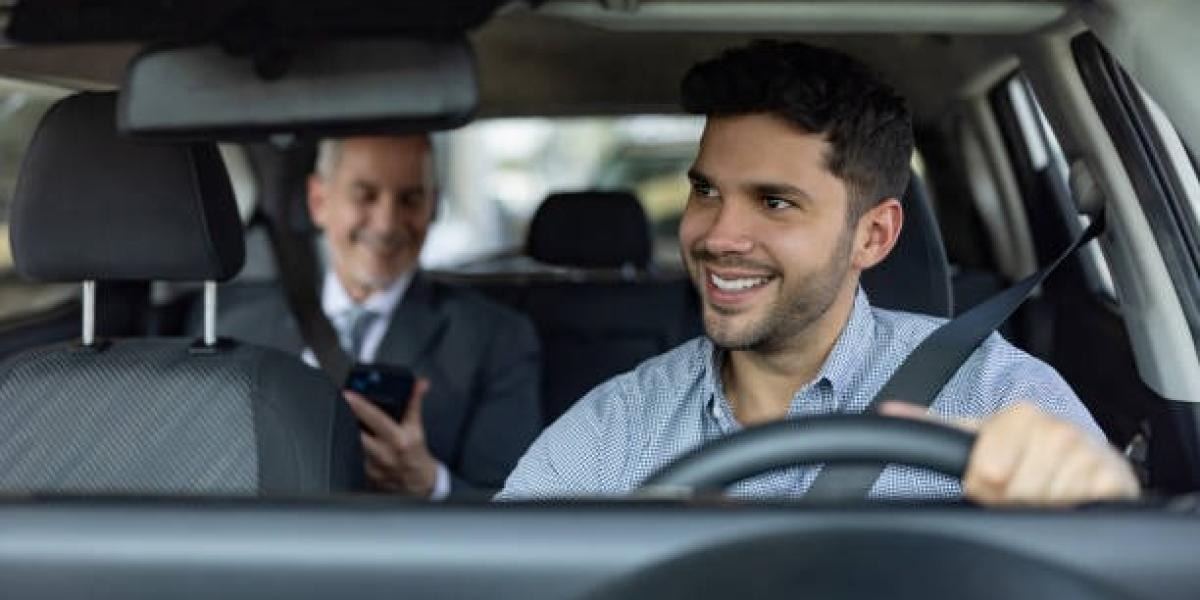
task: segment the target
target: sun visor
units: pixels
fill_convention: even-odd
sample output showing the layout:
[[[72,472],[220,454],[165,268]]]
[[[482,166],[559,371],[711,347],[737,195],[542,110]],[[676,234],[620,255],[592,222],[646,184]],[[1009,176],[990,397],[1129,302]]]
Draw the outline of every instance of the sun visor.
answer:
[[[331,40],[289,50],[260,51],[240,57],[214,45],[149,49],[131,61],[120,97],[117,125],[123,134],[142,138],[248,140],[289,133],[318,136],[364,133],[399,133],[451,129],[469,122],[479,102],[474,55],[466,39],[403,39]]]

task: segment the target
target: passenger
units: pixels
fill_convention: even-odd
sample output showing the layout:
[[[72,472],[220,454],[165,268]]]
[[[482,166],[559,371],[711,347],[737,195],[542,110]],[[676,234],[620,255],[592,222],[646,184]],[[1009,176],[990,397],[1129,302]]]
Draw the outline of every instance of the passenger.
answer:
[[[345,392],[346,400],[364,426],[362,437],[366,476],[377,489],[434,500],[468,491],[494,493],[540,429],[540,354],[533,327],[525,317],[469,292],[430,281],[419,272],[418,259],[437,205],[431,144],[427,134],[402,137],[367,137],[323,141],[319,147],[317,168],[308,181],[308,207],[313,221],[326,235],[332,269],[325,274],[320,302],[346,348],[357,360],[407,366],[421,376],[404,419],[397,422],[356,393]],[[281,294],[251,304],[228,307],[222,319],[223,330],[247,332],[246,340],[301,353],[305,345]],[[311,351],[303,351],[308,362],[313,363]]]
[[[690,177],[691,191],[679,229],[683,258],[702,299],[705,334],[596,387],[540,436],[509,478],[499,499],[618,494],[631,491],[662,466],[703,443],[752,425],[790,417],[861,412],[913,349],[941,323],[941,319],[873,308],[859,285],[860,274],[885,258],[896,243],[903,217],[898,199],[907,185],[914,142],[910,116],[903,100],[859,63],[842,54],[797,43],[758,42],[692,67],[682,83],[684,109],[708,117]],[[1135,497],[1140,490],[1130,467],[1104,436],[1070,388],[1052,368],[991,334],[943,389],[930,410],[937,419],[978,428],[978,437],[963,481],[899,465],[888,466],[870,492],[874,498],[955,498],[964,493],[979,502],[1068,504],[1090,499]],[[761,475],[735,485],[729,493],[743,497],[803,494],[818,473],[814,466]],[[926,410],[891,402],[883,413],[925,419]]]

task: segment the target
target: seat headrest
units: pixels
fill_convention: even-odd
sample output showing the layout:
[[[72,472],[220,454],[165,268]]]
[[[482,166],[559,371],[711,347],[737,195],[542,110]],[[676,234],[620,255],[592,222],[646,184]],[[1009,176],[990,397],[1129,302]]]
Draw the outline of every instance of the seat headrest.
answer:
[[[914,173],[901,201],[904,211],[902,231],[895,247],[884,261],[863,273],[862,284],[874,306],[942,317],[952,317],[953,307],[949,264],[936,218],[922,182]]]
[[[548,264],[588,268],[619,268],[630,265],[643,270],[649,265],[651,254],[651,241],[648,220],[643,208],[635,195],[625,191],[583,191],[579,192],[561,192],[550,194],[538,209],[530,226],[527,242],[527,252],[530,257]]]
[[[144,143],[118,138],[115,121],[117,94],[86,92],[60,100],[44,116],[27,151],[15,191],[10,221],[13,256],[18,271],[27,278],[46,281],[117,280],[226,280],[239,272],[244,260],[244,240],[231,185],[215,144],[207,143],[181,144]]]

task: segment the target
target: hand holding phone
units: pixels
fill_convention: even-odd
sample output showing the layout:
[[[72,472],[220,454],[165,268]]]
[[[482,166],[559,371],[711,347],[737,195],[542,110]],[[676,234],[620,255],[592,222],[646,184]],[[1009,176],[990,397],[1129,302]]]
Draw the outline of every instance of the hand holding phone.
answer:
[[[359,393],[385,412],[397,423],[403,421],[415,383],[415,377],[411,370],[403,367],[383,364],[364,364],[360,363],[353,366],[342,388]]]
[[[410,370],[387,365],[355,365],[345,383],[343,396],[359,421],[364,462],[364,472],[374,488],[428,498],[436,488],[442,468],[427,446],[420,405],[429,385],[427,380],[416,378]]]

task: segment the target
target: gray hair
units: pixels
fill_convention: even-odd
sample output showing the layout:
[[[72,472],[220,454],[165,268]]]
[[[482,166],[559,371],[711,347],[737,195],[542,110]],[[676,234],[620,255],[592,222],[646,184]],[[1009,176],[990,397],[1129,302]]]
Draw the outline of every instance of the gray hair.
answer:
[[[322,139],[318,144],[316,161],[315,166],[315,172],[321,179],[326,180],[331,178],[336,168],[340,155],[342,140],[338,139]]]
[[[318,144],[314,171],[321,180],[329,180],[333,175],[337,167],[340,156],[343,139],[339,138],[324,138]],[[435,151],[435,143],[433,134],[425,134],[431,157]],[[436,173],[433,178],[436,179]]]

